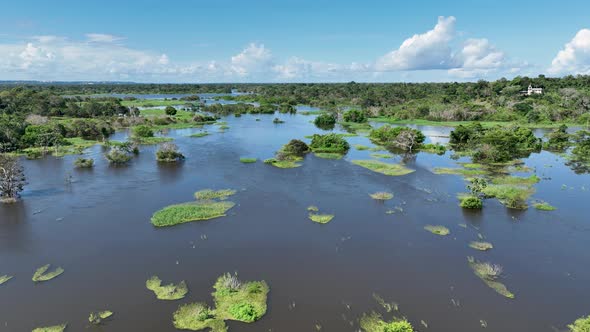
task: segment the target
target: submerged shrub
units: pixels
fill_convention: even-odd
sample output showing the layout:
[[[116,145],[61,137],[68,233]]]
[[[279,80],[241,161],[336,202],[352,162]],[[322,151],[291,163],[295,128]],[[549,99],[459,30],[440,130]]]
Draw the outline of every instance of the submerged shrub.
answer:
[[[131,160],[132,156],[126,151],[120,147],[116,146],[115,146],[110,149],[108,153],[105,154],[105,158],[109,161],[110,164],[117,165],[121,165],[125,164]]]
[[[154,133],[150,126],[144,125],[140,125],[135,127],[132,130],[132,135],[136,137],[146,138],[147,137],[154,137]]]
[[[369,137],[372,141],[378,144],[393,146],[403,150],[411,152],[416,148],[420,147],[426,138],[422,132],[418,130],[407,127],[393,127],[386,125],[379,128],[371,130]]]
[[[483,203],[482,199],[476,196],[470,195],[459,196],[460,204],[461,208],[472,209],[480,209],[483,207]]]
[[[387,200],[392,199],[394,195],[392,193],[386,192],[377,192],[369,195],[374,199],[377,200]]]
[[[172,143],[167,142],[162,144],[156,153],[157,161],[162,162],[174,162],[182,160],[185,158],[183,154],[179,152],[178,146]]]
[[[525,187],[509,185],[491,185],[484,189],[483,192],[486,197],[494,197],[498,199],[502,204],[509,208],[516,209],[527,209],[528,207],[526,201],[535,190],[529,187]]]
[[[443,226],[437,225],[428,225],[424,226],[424,229],[434,234],[444,236],[450,234],[450,230],[447,228]]]
[[[556,208],[548,203],[546,202],[534,202],[533,205],[537,210],[547,211],[551,211],[556,210]]]
[[[325,152],[345,154],[347,153],[350,147],[348,142],[343,138],[336,134],[332,133],[324,135],[314,134],[312,137],[311,144],[309,145],[310,149],[314,152]]]
[[[476,275],[490,287],[498,293],[508,298],[515,298],[514,294],[509,291],[506,286],[497,280],[502,275],[503,269],[500,265],[494,264],[487,262],[481,262],[477,261],[472,257],[468,257],[468,262],[470,266]]]
[[[284,145],[280,151],[281,152],[286,155],[291,156],[303,157],[306,153],[310,151],[310,149],[308,145],[304,142],[300,140],[294,139],[293,139]]]
[[[37,269],[32,278],[33,282],[41,282],[50,280],[60,275],[64,272],[63,268],[59,267],[52,271],[47,272],[50,267],[50,263]]]
[[[588,317],[583,317],[578,319],[572,324],[568,325],[569,332],[590,332],[590,316],[586,316]]]
[[[365,314],[361,317],[360,322],[360,326],[363,331],[368,332],[414,332],[412,325],[405,319],[395,319],[390,322],[385,322],[382,318],[378,313],[373,312],[370,314]]]
[[[240,162],[245,163],[253,163],[257,162],[257,158],[252,158],[242,157],[241,159],[240,157]]]
[[[102,321],[112,316],[114,312],[107,310],[103,311],[97,312],[91,312],[88,319],[90,323],[95,325],[99,325],[103,322]]]
[[[177,286],[171,283],[166,285],[162,285],[162,280],[156,276],[152,276],[151,278],[146,281],[146,288],[154,292],[157,298],[161,300],[176,300],[184,298],[188,292],[188,288],[185,281],[181,281]]]
[[[191,303],[189,304],[182,304],[173,314],[173,325],[178,329],[199,330],[204,329],[209,327],[213,331],[217,332],[226,331],[225,323],[222,320],[216,321],[212,311],[205,303]]]
[[[217,190],[205,189],[203,190],[197,191],[194,195],[197,200],[213,200],[215,199],[224,200],[233,195],[238,191],[231,189],[225,189]]]
[[[314,119],[314,123],[318,128],[322,129],[326,129],[326,130],[334,128],[334,126],[336,122],[336,118],[333,114],[329,113],[321,113]]]
[[[414,172],[414,171],[402,165],[398,164],[392,164],[383,162],[376,160],[353,160],[352,163],[368,169],[372,171],[386,175],[393,176],[399,176],[408,174]]]
[[[309,219],[317,223],[325,224],[331,221],[334,217],[334,215],[326,214],[318,214],[310,213],[309,215]]]
[[[469,246],[474,249],[482,251],[486,251],[493,248],[493,246],[492,244],[488,242],[478,241],[473,241],[469,243]]]
[[[224,289],[230,291],[236,292],[237,291],[241,288],[242,284],[240,280],[238,278],[237,273],[233,275],[229,273],[225,273],[225,274],[218,278],[218,282],[220,289]]]
[[[367,118],[363,111],[355,109],[351,109],[353,110],[346,111],[343,115],[343,120],[346,122],[360,123],[364,123],[367,122]]]
[[[64,323],[64,324],[46,327],[41,327],[33,329],[32,332],[63,332],[67,326],[67,323]]]
[[[94,164],[94,160],[90,158],[86,159],[87,158],[77,158],[74,163],[75,167],[80,168],[92,168]]]
[[[0,285],[4,284],[5,283],[14,277],[12,276],[7,275],[3,275],[1,276],[0,277]]]

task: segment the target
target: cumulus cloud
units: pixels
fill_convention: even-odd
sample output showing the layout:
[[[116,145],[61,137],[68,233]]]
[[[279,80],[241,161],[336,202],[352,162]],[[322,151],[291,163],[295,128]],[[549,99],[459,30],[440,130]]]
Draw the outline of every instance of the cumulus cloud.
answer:
[[[552,74],[590,74],[590,29],[582,29],[576,34],[572,40],[565,45],[564,49],[558,52],[557,56],[553,59],[548,71]]]
[[[90,34],[86,34],[87,40],[88,42],[101,43],[111,43],[118,42],[125,39],[125,38],[113,35],[108,34],[94,33],[88,33]]]
[[[458,53],[454,55],[454,61],[458,67],[449,69],[449,73],[455,76],[467,78],[484,76],[491,72],[505,68],[507,64],[507,61],[505,53],[496,49],[487,39],[468,39],[464,44],[462,48]]]
[[[273,61],[273,57],[271,51],[265,48],[263,44],[250,43],[241,53],[231,57],[231,69],[236,72],[241,77],[256,73],[267,71],[272,67]]]

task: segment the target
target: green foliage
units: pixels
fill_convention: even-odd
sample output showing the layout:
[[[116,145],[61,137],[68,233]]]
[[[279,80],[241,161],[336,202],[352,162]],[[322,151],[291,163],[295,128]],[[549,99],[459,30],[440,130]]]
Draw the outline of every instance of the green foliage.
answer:
[[[443,155],[446,151],[446,147],[443,145],[436,143],[437,144],[432,144],[428,143],[430,144],[422,144],[418,149],[422,152],[431,153],[439,155]]]
[[[421,131],[407,127],[392,127],[388,125],[384,125],[384,126],[371,130],[369,137],[374,143],[382,145],[391,146],[407,151],[411,151],[415,148],[419,148],[426,138]]]
[[[251,158],[245,157],[241,157],[240,160],[240,162],[245,163],[255,163],[257,162],[257,158]]]
[[[232,275],[228,273],[218,278],[214,286],[215,291],[213,294],[215,305],[215,314],[218,319],[227,319],[236,320],[248,323],[254,322],[260,318],[266,313],[267,307],[266,303],[269,290],[268,285],[263,281],[258,281],[242,282],[237,279],[237,275]]]
[[[256,309],[252,304],[248,303],[236,303],[229,307],[228,311],[235,319],[240,321],[247,322],[254,322],[260,318]]]
[[[501,184],[506,185],[532,185],[537,183],[541,180],[540,179],[537,175],[534,174],[528,177],[508,176],[496,177],[492,179],[492,183],[494,184],[501,185]]]
[[[360,322],[361,329],[365,332],[414,332],[412,325],[405,319],[395,319],[390,322],[384,321],[379,314],[373,312],[370,314],[365,314],[361,317]]]
[[[572,324],[568,325],[569,332],[590,332],[590,316],[586,316],[588,317],[582,317],[578,319]]]
[[[317,223],[324,224],[325,224],[331,221],[334,217],[334,215],[329,214],[325,214],[309,213],[309,219]]]
[[[329,113],[321,113],[314,119],[314,123],[318,128],[322,129],[326,129],[326,130],[334,128],[334,126],[336,122],[336,118],[333,114]]]
[[[493,245],[492,244],[488,242],[478,241],[473,241],[469,243],[469,247],[473,248],[474,249],[482,251],[486,251],[492,249],[493,247]]]
[[[367,118],[364,112],[360,110],[354,109],[347,111],[343,114],[343,120],[346,122],[360,123],[364,123],[367,122]]]
[[[474,124],[465,125],[459,124],[450,134],[450,144],[466,144],[470,142],[483,133],[484,129],[482,125],[478,123],[472,123]]]
[[[165,114],[171,116],[173,116],[177,114],[177,109],[172,106],[166,106],[165,110]]]
[[[5,275],[1,275],[0,278],[0,285],[4,284],[5,283],[11,279],[13,278],[13,276]]]
[[[392,176],[399,176],[408,174],[414,172],[414,171],[402,165],[398,164],[394,164],[386,163],[376,160],[353,160],[352,163],[357,165],[368,169],[381,174]]]
[[[107,310],[103,311],[95,312],[91,312],[88,319],[91,324],[96,325],[100,325],[103,321],[104,320],[112,316],[114,312]]]
[[[319,153],[314,153],[315,156],[320,158],[327,159],[334,159],[334,160],[343,158],[343,155],[338,153],[331,153],[317,152]]]
[[[209,133],[205,131],[203,132],[201,132],[189,135],[189,137],[198,138],[203,137],[209,135]]]
[[[301,164],[297,163],[296,160],[290,159],[291,160],[279,160],[275,158],[271,158],[264,160],[264,163],[269,164],[278,168],[296,168],[301,166]],[[301,158],[297,159],[297,160],[301,160]]]
[[[391,199],[395,196],[391,193],[387,192],[375,192],[377,193],[370,194],[370,197],[376,200],[382,200],[380,201],[389,200]]]
[[[477,196],[471,195],[466,195],[462,196],[459,196],[460,204],[461,208],[472,209],[480,209],[484,206],[483,205],[482,199]]]
[[[118,146],[115,146],[110,149],[108,153],[105,154],[105,158],[109,161],[110,164],[117,165],[121,165],[125,164],[131,160],[132,159],[132,155],[127,151],[123,148]]]
[[[498,281],[501,276],[503,269],[500,265],[493,264],[486,262],[481,262],[477,261],[472,257],[468,257],[468,262],[474,273],[483,281],[491,288],[500,294],[506,297],[511,299],[515,297],[513,293],[508,290],[505,285]]]
[[[486,180],[483,178],[476,177],[471,179],[470,178],[470,183],[467,187],[467,188],[471,193],[472,196],[478,197],[482,194],[484,189],[486,188],[488,184]]]
[[[544,148],[551,150],[558,151],[563,151],[568,148],[571,144],[570,140],[571,136],[567,131],[568,127],[565,125],[561,125],[560,127],[554,130],[546,136],[548,141],[544,144]]]
[[[279,152],[279,154],[283,154],[285,157],[290,156],[301,157],[305,155],[306,153],[310,151],[310,149],[308,145],[304,142],[300,140],[294,139],[293,139],[283,146]]]
[[[424,229],[434,234],[444,236],[450,234],[450,230],[447,228],[443,226],[439,225],[428,225],[424,226]]]
[[[227,329],[223,320],[217,320],[214,315],[215,312],[208,307],[205,303],[192,303],[188,304],[182,304],[173,314],[173,324],[177,329],[196,330],[201,330],[210,327],[212,332],[225,332]]]
[[[165,143],[160,146],[156,154],[157,161],[162,162],[176,162],[184,159],[185,158],[183,154],[179,152],[178,148],[175,144],[171,143]]]
[[[33,282],[39,282],[48,281],[55,278],[60,275],[64,272],[63,268],[59,267],[52,271],[47,272],[50,267],[50,263],[37,269],[32,278]]]
[[[332,133],[324,135],[314,134],[312,137],[311,144],[309,145],[310,149],[314,152],[320,152],[335,153],[346,154],[350,148],[349,143],[344,139],[336,134]]]
[[[32,330],[32,332],[62,332],[66,329],[67,325],[65,322],[64,324],[52,326],[44,327],[39,327]]]
[[[548,203],[546,202],[542,202],[538,201],[540,202],[534,202],[533,205],[537,210],[548,211],[552,211],[556,210],[556,208]]]
[[[217,190],[205,189],[203,190],[197,191],[194,195],[197,200],[216,200],[214,199],[224,200],[233,195],[238,191],[231,189],[225,189]]]
[[[149,290],[153,291],[158,299],[163,300],[176,300],[184,298],[188,292],[188,288],[184,280],[177,285],[172,284],[162,285],[162,280],[156,276],[152,276],[151,278],[146,281],[146,286]]]
[[[154,137],[154,132],[151,127],[144,125],[140,125],[135,127],[132,129],[132,135],[135,137],[141,138]]]
[[[469,176],[473,176],[484,175],[488,174],[488,172],[484,170],[479,169],[475,169],[453,168],[447,168],[437,167],[439,168],[434,168],[433,172],[436,174],[457,175],[461,175],[466,177]]]
[[[172,205],[158,211],[152,216],[151,221],[154,226],[161,227],[170,226],[193,221],[207,220],[220,217],[225,216],[227,211],[235,205],[233,202],[224,201],[220,202],[210,201],[204,202],[195,202]]]
[[[74,164],[76,168],[92,168],[94,165],[94,160],[90,158],[82,158],[80,157],[75,160]]]
[[[534,192],[533,188],[527,186],[509,185],[502,184],[500,185],[490,185],[486,187],[483,191],[484,195],[487,197],[497,198],[504,205],[509,208],[516,209],[524,209],[528,208],[526,201]]]

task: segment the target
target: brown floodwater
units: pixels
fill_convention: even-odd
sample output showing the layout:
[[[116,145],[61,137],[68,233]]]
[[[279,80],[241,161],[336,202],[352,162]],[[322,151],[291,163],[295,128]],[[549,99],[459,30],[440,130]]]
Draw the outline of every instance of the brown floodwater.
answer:
[[[481,319],[487,323],[486,331],[558,331],[581,316],[590,314],[590,221],[590,175],[575,175],[558,155],[545,152],[533,155],[524,161],[542,179],[533,197],[547,201],[559,209],[553,212],[508,210],[495,200],[486,200],[482,212],[467,212],[458,207],[456,194],[465,191],[465,183],[460,176],[432,174],[432,168],[457,166],[448,153],[443,156],[421,153],[407,165],[416,171],[406,176],[388,177],[351,164],[352,159],[367,159],[372,152],[352,149],[343,160],[327,160],[308,155],[299,169],[278,169],[260,162],[242,165],[240,157],[268,158],[290,139],[321,132],[310,123],[314,116],[290,115],[245,115],[240,118],[227,117],[229,129],[221,133],[215,125],[204,128],[212,134],[202,138],[186,137],[200,129],[171,130],[169,134],[188,159],[177,165],[162,165],[155,162],[155,146],[143,146],[138,157],[125,167],[109,167],[99,146],[88,149],[86,155],[96,160],[92,170],[77,170],[72,166],[76,156],[23,161],[29,182],[20,203],[0,206],[0,275],[11,274],[15,278],[0,286],[0,331],[30,331],[33,327],[69,322],[68,331],[86,331],[88,313],[109,308],[116,315],[97,331],[173,331],[172,314],[181,302],[205,301],[212,304],[212,284],[224,272],[238,272],[242,280],[266,280],[270,287],[267,314],[255,324],[228,322],[229,331],[316,331],[359,331],[358,318],[374,309],[390,320],[391,316],[373,299],[373,293],[399,305],[398,317],[405,316],[420,331],[470,332],[481,330]],[[231,199],[236,204],[227,217],[157,229],[150,224],[151,214],[168,205],[192,200],[194,191],[207,188],[239,190]],[[501,297],[474,275],[467,262],[467,255],[504,266],[505,274],[501,281],[517,296],[513,300]],[[190,290],[185,300],[161,301],[145,288],[145,281],[154,274],[167,283],[186,280]],[[36,268],[48,263],[65,268],[65,273],[53,280],[35,285],[30,279]],[[328,225],[315,224],[306,217],[309,204],[336,216]],[[469,242],[478,239],[478,233],[494,245],[494,249],[483,253],[467,247]],[[443,225],[451,230],[449,237],[436,236],[422,229],[426,224]],[[367,194],[387,190],[396,196],[390,201],[376,202]],[[433,142],[448,131],[424,126]],[[352,144],[371,145],[365,136],[346,138]],[[274,116],[285,120],[285,124],[272,124]],[[127,133],[119,131],[113,139],[124,139]]]

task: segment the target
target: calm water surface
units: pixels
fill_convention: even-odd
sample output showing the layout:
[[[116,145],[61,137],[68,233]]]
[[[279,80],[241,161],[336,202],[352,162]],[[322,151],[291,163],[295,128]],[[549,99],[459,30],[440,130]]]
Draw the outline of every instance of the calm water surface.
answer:
[[[77,170],[72,166],[76,156],[23,162],[29,182],[20,204],[0,206],[0,273],[16,277],[0,287],[0,331],[29,331],[34,327],[69,322],[68,331],[84,331],[89,312],[108,308],[116,313],[114,318],[97,331],[175,331],[170,320],[178,304],[202,300],[211,303],[212,284],[221,273],[237,271],[243,280],[266,280],[270,286],[267,316],[252,325],[229,321],[229,331],[315,331],[317,323],[326,331],[358,331],[358,317],[374,309],[391,318],[372,298],[373,292],[400,306],[398,316],[405,316],[421,331],[473,332],[482,329],[480,320],[487,321],[487,331],[553,331],[590,312],[590,221],[590,176],[574,174],[559,156],[545,152],[533,155],[525,162],[542,179],[533,198],[545,200],[559,209],[553,212],[508,210],[495,200],[487,200],[482,212],[468,212],[458,208],[456,194],[465,190],[462,177],[432,174],[432,168],[457,166],[449,157],[421,153],[408,166],[417,171],[402,177],[389,177],[355,166],[349,160],[369,158],[370,151],[351,150],[344,160],[327,160],[308,155],[300,168],[280,169],[261,163],[241,164],[239,157],[269,158],[290,139],[321,132],[310,123],[314,116],[288,115],[245,115],[240,118],[226,117],[230,129],[220,132],[215,124],[201,129],[172,130],[169,134],[188,159],[179,165],[162,165],[155,162],[155,146],[143,146],[140,155],[126,167],[109,167],[98,145],[85,153],[96,160],[93,170]],[[191,200],[195,191],[207,188],[240,190],[231,200],[237,203],[227,217],[156,230],[150,223],[151,214],[165,206]],[[505,271],[504,284],[517,295],[513,301],[498,295],[473,274],[467,263],[467,256],[503,265]],[[159,301],[145,287],[145,280],[156,274],[166,282],[187,281],[190,291],[185,299],[171,302]],[[65,274],[51,281],[35,285],[30,278],[36,268],[48,263],[65,268]],[[333,221],[323,226],[307,220],[307,206],[318,205],[321,211],[336,214]],[[466,246],[478,237],[478,233],[494,244],[492,251],[478,252]],[[422,230],[427,224],[446,225],[452,234],[443,238]],[[423,128],[431,141],[443,141],[448,132],[447,128]],[[382,204],[371,199],[368,194],[378,191],[393,191],[395,198]],[[347,138],[351,144],[371,145],[365,136]],[[205,129],[212,134],[201,139],[186,136]],[[285,120],[285,124],[272,124],[274,116]],[[113,139],[124,139],[127,133],[119,131]],[[70,174],[74,182],[68,184],[65,180]],[[385,213],[397,207],[396,214]]]

